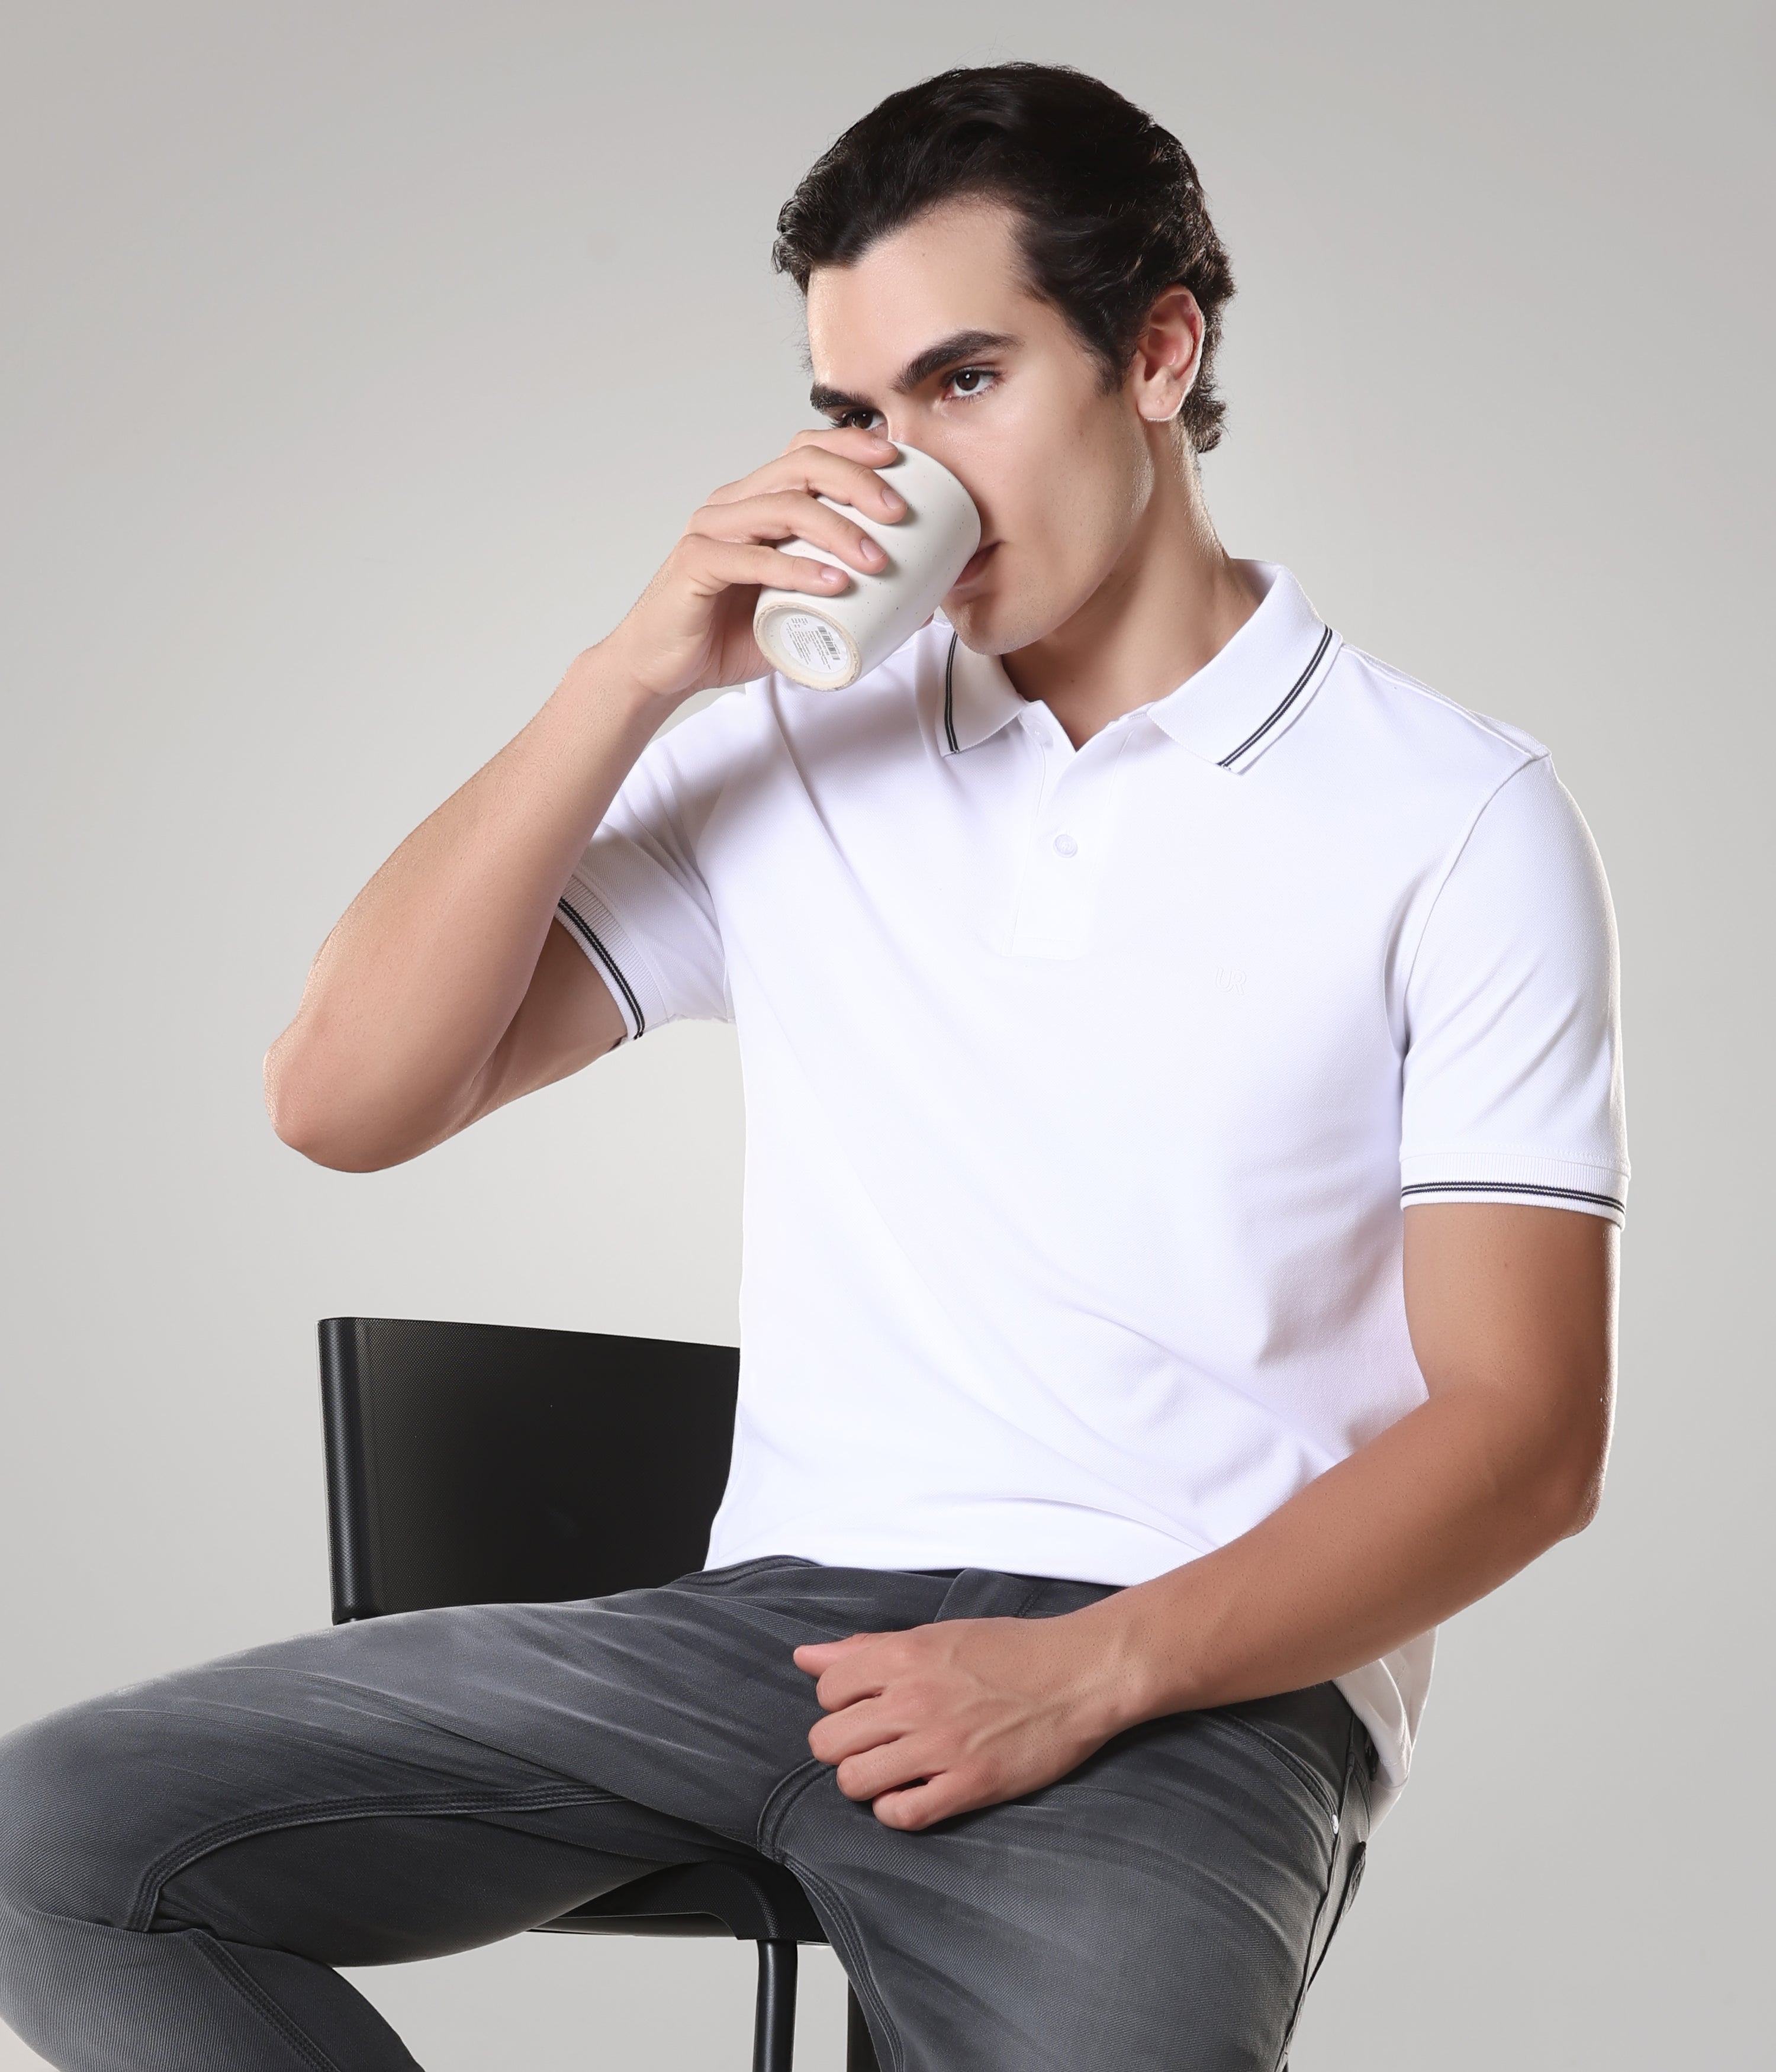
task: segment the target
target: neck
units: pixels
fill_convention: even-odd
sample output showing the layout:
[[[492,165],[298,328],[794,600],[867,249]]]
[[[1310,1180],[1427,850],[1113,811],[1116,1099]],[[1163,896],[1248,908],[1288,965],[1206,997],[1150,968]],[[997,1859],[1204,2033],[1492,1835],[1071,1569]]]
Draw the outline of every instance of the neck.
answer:
[[[1212,659],[1256,610],[1260,596],[1221,545],[1208,516],[1194,462],[1176,455],[1169,426],[1155,426],[1149,494],[1122,553],[1086,602],[1053,632],[1001,659],[1020,695],[1046,703],[1077,748],[1114,718],[1169,693]]]

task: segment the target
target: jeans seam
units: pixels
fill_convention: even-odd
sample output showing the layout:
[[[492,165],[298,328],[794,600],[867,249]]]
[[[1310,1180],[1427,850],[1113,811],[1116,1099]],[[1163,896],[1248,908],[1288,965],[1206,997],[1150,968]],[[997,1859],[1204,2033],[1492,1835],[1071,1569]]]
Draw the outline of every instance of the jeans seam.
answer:
[[[816,1758],[809,1758],[780,1779],[765,1801],[755,1827],[753,1842],[758,1853],[774,1861],[773,1850],[777,1834],[795,1801],[816,1781],[821,1773],[832,1767]]]
[[[614,1794],[596,1787],[558,1786],[516,1793],[459,1794],[445,1797],[416,1794],[343,1797],[269,1809],[238,1817],[186,1838],[163,1852],[142,1871],[124,1927],[138,1933],[148,1928],[166,1881],[202,1857],[233,1842],[258,1834],[336,1820],[405,1814],[444,1816],[491,1811],[519,1811],[578,1803],[617,1803]]]
[[[1341,1846],[1346,1852],[1345,1877],[1340,1889],[1338,1903],[1321,1948],[1303,1990],[1303,1999],[1311,1988],[1350,1902],[1352,1875],[1358,1864],[1357,1848],[1367,1849],[1367,1841],[1355,1845],[1349,1844],[1347,1816],[1353,1780],[1360,1779],[1363,1766],[1359,1758],[1359,1737],[1367,1738],[1365,1730],[1354,1720],[1348,1753],[1341,1806]]]
[[[836,1953],[841,1955],[851,1988],[877,2016],[879,2027],[890,2041],[889,2062],[882,2072],[901,2072],[906,2058],[902,2042],[869,1963],[866,1951],[841,1895],[817,1873],[798,1863],[792,1872],[806,1891],[820,1895],[828,1918],[824,1923]]]
[[[315,2072],[341,2072],[336,2061],[312,2041],[214,1938],[201,1932],[192,1938],[194,1947],[219,1974]]]
[[[1334,1811],[1334,1840],[1328,1864],[1326,1885],[1317,1904],[1304,1957],[1301,1980],[1294,2000],[1276,2062],[1276,2072],[1286,2072],[1289,2054],[1306,1995],[1324,1959],[1340,1917],[1335,1917],[1316,1961],[1314,1946],[1329,1901],[1347,1832],[1347,1823],[1342,1815],[1348,1811],[1350,1783],[1355,1768],[1357,1725],[1353,1716],[1351,1729],[1347,1736],[1347,1749],[1338,1809]]]

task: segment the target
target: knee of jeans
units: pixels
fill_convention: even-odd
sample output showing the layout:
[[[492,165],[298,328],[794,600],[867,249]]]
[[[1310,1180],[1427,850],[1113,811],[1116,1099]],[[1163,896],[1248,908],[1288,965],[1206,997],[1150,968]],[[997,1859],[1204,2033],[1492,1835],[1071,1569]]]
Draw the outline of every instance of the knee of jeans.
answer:
[[[0,1900],[25,1913],[50,1913],[121,1926],[134,1901],[134,1868],[125,1862],[132,1799],[138,1801],[143,1783],[114,1716],[97,1704],[72,1708],[0,1737]]]

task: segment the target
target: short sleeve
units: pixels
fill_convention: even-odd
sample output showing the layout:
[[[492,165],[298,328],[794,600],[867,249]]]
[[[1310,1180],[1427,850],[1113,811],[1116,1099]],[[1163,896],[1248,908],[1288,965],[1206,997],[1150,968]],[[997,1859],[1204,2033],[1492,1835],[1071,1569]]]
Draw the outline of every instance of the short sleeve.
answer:
[[[1556,1207],[1622,1220],[1628,1178],[1620,1046],[1617,941],[1612,908],[1600,858],[1577,807],[1544,755],[1524,765],[1498,787],[1474,822],[1433,903],[1406,982],[1401,1165],[1404,1202],[1498,1200]]]
[[[709,779],[689,771],[676,749],[676,730],[651,743],[627,779],[561,894],[557,915],[605,980],[621,1010],[631,1039],[677,1019],[730,1019],[723,944],[713,900],[698,863],[693,831],[707,812]]]

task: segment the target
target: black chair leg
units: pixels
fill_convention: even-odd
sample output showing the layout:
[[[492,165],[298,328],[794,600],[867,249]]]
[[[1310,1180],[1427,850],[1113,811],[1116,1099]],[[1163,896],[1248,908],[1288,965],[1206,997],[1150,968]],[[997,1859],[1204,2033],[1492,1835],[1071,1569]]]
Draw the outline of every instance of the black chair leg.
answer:
[[[797,1943],[787,1940],[760,1940],[757,1945],[758,1964],[753,2072],[791,2072],[794,2045],[798,1957]]]
[[[854,1991],[848,1991],[848,2012],[845,2072],[879,2072],[878,2062],[864,2015]]]

